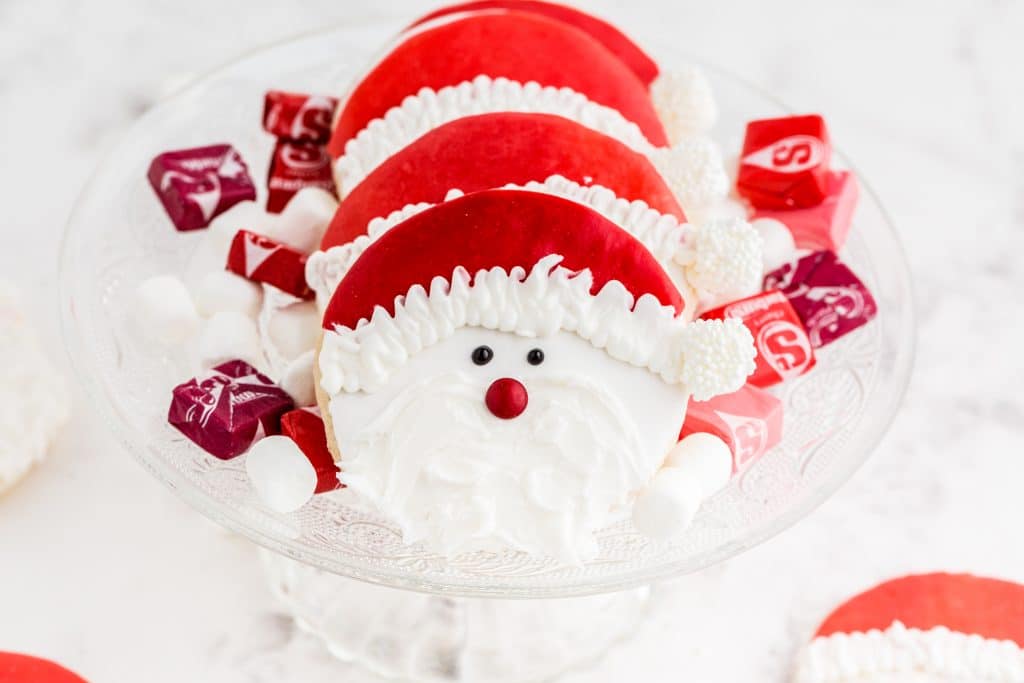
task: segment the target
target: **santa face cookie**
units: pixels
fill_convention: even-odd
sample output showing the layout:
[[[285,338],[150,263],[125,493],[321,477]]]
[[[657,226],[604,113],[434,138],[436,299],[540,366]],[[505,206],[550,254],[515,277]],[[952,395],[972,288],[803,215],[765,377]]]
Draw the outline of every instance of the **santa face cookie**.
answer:
[[[421,541],[443,554],[507,547],[578,563],[596,554],[595,531],[627,508],[659,471],[675,444],[689,395],[702,399],[738,388],[752,369],[753,349],[749,333],[736,322],[688,322],[680,316],[684,305],[676,287],[647,248],[598,212],[563,198],[531,191],[493,190],[460,197],[414,214],[370,243],[345,272],[325,312],[323,340],[318,355],[318,396],[344,484],[372,501],[401,527],[407,542]],[[700,482],[683,493],[698,499],[714,492]]]
[[[792,680],[797,683],[1008,683],[1024,680],[1024,586],[1006,581],[973,576],[940,573],[909,576],[888,581],[845,602],[826,619],[809,645],[800,653]]]

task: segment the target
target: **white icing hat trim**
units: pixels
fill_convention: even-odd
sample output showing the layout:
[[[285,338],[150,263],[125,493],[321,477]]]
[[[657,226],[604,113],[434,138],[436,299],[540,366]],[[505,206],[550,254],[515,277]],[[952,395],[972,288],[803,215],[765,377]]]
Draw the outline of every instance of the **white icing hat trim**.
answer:
[[[717,120],[718,112],[712,89],[703,72],[696,67],[690,66],[672,71],[662,71],[651,84],[650,89],[652,100],[672,145],[679,144],[688,137],[705,134],[711,129]]]
[[[687,210],[702,207],[727,195],[730,183],[719,152],[711,141],[701,138],[689,138],[672,148],[657,148],[649,142],[635,123],[629,121],[617,110],[591,101],[582,94],[567,88],[544,86],[532,81],[525,84],[502,77],[496,78],[481,75],[472,80],[439,89],[424,88],[370,123],[345,144],[344,154],[334,162],[335,181],[340,195],[344,197],[378,166],[400,150],[435,128],[460,118],[484,113],[505,112],[543,113],[561,116],[616,139],[638,152],[648,156]]]
[[[559,265],[563,257],[553,254],[542,258],[528,273],[522,268],[481,270],[472,276],[462,267],[456,269],[449,280],[439,276],[431,280],[429,292],[417,284],[405,296],[396,297],[393,316],[378,305],[370,320],[361,320],[355,329],[339,326],[325,331],[319,359],[322,389],[332,396],[339,392],[374,391],[384,386],[392,373],[412,355],[450,336],[458,327],[473,326],[539,338],[561,330],[573,332],[616,359],[640,367],[646,367],[667,382],[682,384],[697,401],[739,389],[754,369],[755,350],[750,332],[738,319],[687,322],[649,293],[635,299],[619,281],[610,281],[595,295],[591,294],[593,279],[589,270],[574,272]]]
[[[663,264],[677,264],[684,282],[676,282],[685,299],[690,299],[694,289],[697,296],[711,294],[725,297],[757,288],[762,274],[761,237],[748,223],[740,219],[719,219],[703,225],[680,224],[674,216],[660,213],[641,200],[630,201],[616,196],[611,190],[599,185],[583,186],[556,174],[541,182],[530,182],[523,186],[509,185],[501,189],[519,189],[561,196],[593,209],[634,236]],[[409,205],[382,218],[374,218],[368,225],[366,234],[349,243],[314,253],[307,262],[306,277],[311,288],[315,291],[321,308],[325,307],[338,284],[355,261],[369,245],[389,230],[410,217],[434,205],[427,203]],[[446,201],[462,195],[458,190],[448,192]],[[687,309],[695,308],[697,302],[688,302]]]
[[[927,674],[951,681],[970,681],[974,683],[1007,683],[1024,681],[1024,651],[1014,642],[954,632],[942,626],[927,630],[909,629],[897,620],[886,631],[874,630],[849,634],[840,633],[814,639],[803,651],[798,660],[794,678],[795,683],[868,683],[872,676]]]

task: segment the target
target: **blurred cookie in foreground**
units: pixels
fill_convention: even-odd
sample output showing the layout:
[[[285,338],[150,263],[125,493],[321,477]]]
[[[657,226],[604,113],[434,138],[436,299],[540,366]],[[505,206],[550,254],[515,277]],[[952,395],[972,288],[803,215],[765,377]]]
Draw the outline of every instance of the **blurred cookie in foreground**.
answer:
[[[0,680],[4,683],[87,683],[84,679],[54,662],[22,654],[0,652]]]
[[[62,425],[66,422],[70,410],[66,383],[43,350],[46,346],[31,327],[24,314],[20,296],[12,285],[0,281],[0,495],[22,479],[35,464],[42,460]]]
[[[793,678],[794,683],[1005,683],[1024,681],[1024,586],[1008,581],[962,574],[936,573],[895,578],[848,600],[831,613],[798,657]]]

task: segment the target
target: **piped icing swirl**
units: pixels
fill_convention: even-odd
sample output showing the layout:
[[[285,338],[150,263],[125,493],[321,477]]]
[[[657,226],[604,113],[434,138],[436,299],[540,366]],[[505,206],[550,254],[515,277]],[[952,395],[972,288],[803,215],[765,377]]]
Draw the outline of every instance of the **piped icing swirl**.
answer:
[[[753,370],[755,353],[750,333],[739,320],[686,322],[651,294],[635,298],[619,281],[609,281],[597,294],[591,294],[593,279],[589,270],[574,272],[560,266],[563,257],[553,254],[538,261],[528,274],[523,268],[482,270],[472,275],[460,267],[449,278],[434,277],[428,291],[418,284],[396,300],[393,315],[378,306],[370,319],[361,321],[355,329],[338,326],[325,332],[319,358],[322,389],[329,394],[360,391],[372,392],[384,386],[391,374],[417,352],[450,336],[454,330],[468,325],[540,338],[561,330],[573,332],[618,360],[650,370],[667,382],[682,384],[697,401],[738,389]]]
[[[888,629],[847,634],[841,633],[815,638],[800,654],[794,677],[794,683],[860,683],[912,680],[972,683],[1007,683],[1024,681],[1024,650],[1012,641],[991,639],[952,631],[942,626],[926,630],[908,628],[897,620]]]

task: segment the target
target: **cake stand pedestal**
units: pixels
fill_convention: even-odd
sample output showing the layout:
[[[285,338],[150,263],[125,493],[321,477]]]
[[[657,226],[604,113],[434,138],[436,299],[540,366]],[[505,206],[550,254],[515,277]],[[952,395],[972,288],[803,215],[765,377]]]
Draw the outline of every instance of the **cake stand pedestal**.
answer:
[[[585,597],[538,600],[508,600],[488,598],[467,598],[414,592],[364,583],[325,572],[264,549],[260,555],[273,592],[301,629],[321,639],[332,655],[385,678],[421,682],[521,683],[547,680],[598,661],[610,648],[631,637],[648,611],[652,589],[645,587]]]

